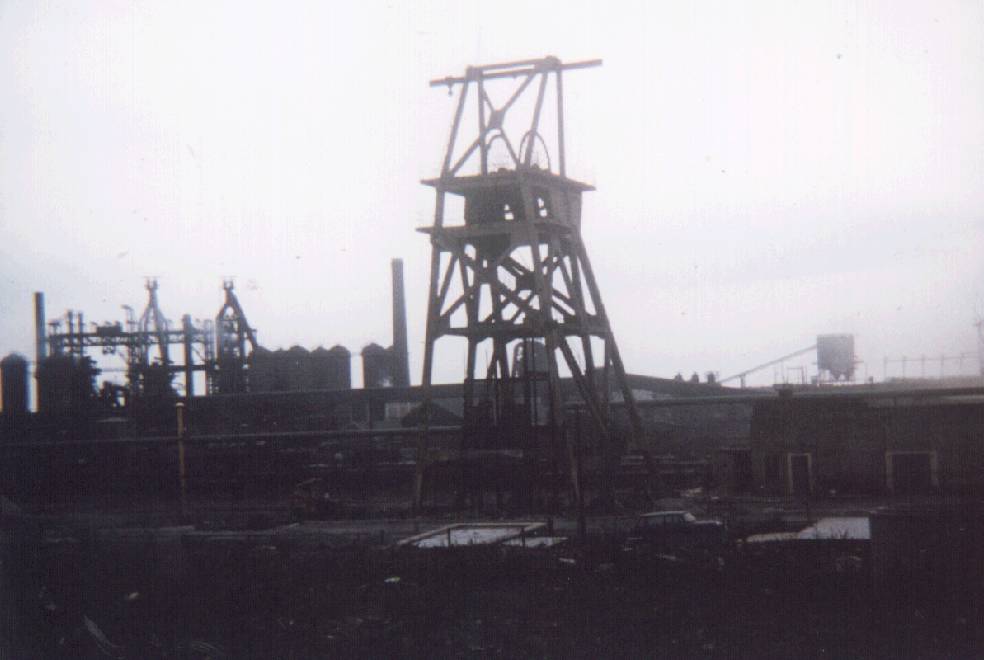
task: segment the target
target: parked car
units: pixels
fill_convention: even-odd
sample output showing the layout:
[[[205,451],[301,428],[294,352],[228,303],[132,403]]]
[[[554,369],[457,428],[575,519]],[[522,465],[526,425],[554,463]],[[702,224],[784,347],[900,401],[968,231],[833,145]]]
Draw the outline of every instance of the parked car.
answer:
[[[726,527],[719,519],[699,520],[689,511],[658,511],[639,515],[626,541],[625,551],[694,551],[719,549],[726,545],[727,541]]]

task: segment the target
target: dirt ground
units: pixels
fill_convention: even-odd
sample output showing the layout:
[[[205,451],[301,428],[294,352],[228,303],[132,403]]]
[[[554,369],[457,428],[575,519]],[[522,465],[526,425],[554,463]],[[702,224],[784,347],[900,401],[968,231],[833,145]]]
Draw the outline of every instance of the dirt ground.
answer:
[[[234,524],[180,525],[163,517],[153,526],[140,526],[121,517],[60,515],[5,518],[0,559],[0,638],[7,657],[76,658],[579,657],[754,658],[979,658],[984,632],[975,591],[957,594],[905,584],[878,588],[864,564],[837,570],[828,553],[765,554],[727,548],[718,552],[624,555],[617,526],[594,522],[583,545],[573,541],[549,551],[493,548],[411,551],[393,546],[393,540],[441,522],[379,521],[304,524],[269,528],[245,514]],[[570,520],[555,523],[560,531],[576,527]]]

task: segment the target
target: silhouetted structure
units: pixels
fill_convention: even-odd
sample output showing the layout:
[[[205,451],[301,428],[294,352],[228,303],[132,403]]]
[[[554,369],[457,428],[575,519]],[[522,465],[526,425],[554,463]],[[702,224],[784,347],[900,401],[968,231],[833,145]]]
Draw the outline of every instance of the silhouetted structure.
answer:
[[[401,259],[393,259],[391,263],[392,277],[392,326],[393,340],[392,349],[392,377],[393,385],[399,387],[406,387],[410,386],[408,358],[406,306],[403,273],[403,263]]]
[[[853,380],[856,363],[854,347],[854,336],[849,334],[818,335],[817,342],[817,364],[819,372],[827,372],[832,380]]]
[[[38,407],[40,413],[53,416],[70,416],[86,420],[91,414],[92,404],[96,397],[95,378],[99,371],[89,357],[67,354],[56,354],[47,356],[37,367],[36,375],[38,386]]]
[[[349,350],[339,344],[327,349],[319,347],[312,352],[311,358],[315,366],[314,384],[316,389],[341,390],[351,389],[351,354]]]
[[[0,360],[0,388],[2,388],[2,412],[9,417],[26,415],[28,408],[28,364],[26,358],[13,352]]]
[[[603,347],[601,379],[611,376],[628,405],[633,429],[638,435],[639,423],[618,350],[581,235],[581,194],[594,188],[567,177],[564,138],[563,71],[600,65],[600,61],[565,64],[549,58],[467,68],[464,76],[431,81],[432,86],[459,87],[458,101],[440,176],[424,182],[436,190],[435,224],[422,230],[430,236],[432,253],[422,385],[426,393],[432,378],[435,344],[444,337],[461,337],[467,342],[464,403],[466,424],[473,416],[480,425],[484,410],[500,403],[476,400],[474,384],[478,375],[478,346],[491,343],[491,360],[485,380],[498,382],[498,402],[513,402],[513,377],[509,362],[510,345],[535,338],[545,343],[549,397],[547,404],[547,431],[556,466],[560,461],[560,428],[563,418],[559,389],[558,352],[575,380],[600,436],[610,445],[610,425],[604,403],[610,387],[596,381],[595,337]],[[539,127],[550,77],[556,83],[556,173]],[[470,91],[476,96],[478,134],[459,155],[455,148]],[[536,88],[532,115],[527,122],[507,125],[507,113],[530,86]],[[509,99],[497,107],[487,91],[490,80],[515,79]],[[426,432],[417,451],[418,477],[414,500],[420,505],[424,473],[428,460]],[[464,201],[464,217],[446,217],[449,194]],[[571,483],[576,494],[580,489],[576,465],[568,459]],[[573,340],[579,344],[583,362],[579,362],[569,342]],[[489,162],[492,149],[498,149],[502,163]],[[528,450],[538,450],[539,438],[534,433]]]
[[[86,326],[82,313],[69,310],[62,319],[56,319],[48,323],[48,333],[38,331],[37,336],[42,343],[37,350],[38,356],[75,358],[75,363],[82,364],[89,349],[98,348],[103,355],[122,354],[126,364],[128,401],[174,395],[172,381],[175,374],[183,373],[185,393],[189,396],[194,393],[193,372],[211,373],[214,349],[212,325],[207,321],[197,325],[185,314],[180,328],[173,328],[160,309],[157,293],[159,286],[154,278],[147,280],[148,303],[138,320],[132,307],[125,306],[126,324],[116,321]],[[35,296],[36,324],[44,324],[43,295],[38,292]],[[175,361],[170,350],[170,346],[182,346],[183,360]],[[37,405],[41,408],[41,392],[39,388]],[[40,357],[38,363],[43,366],[46,358]]]
[[[215,318],[216,373],[214,379],[213,392],[222,393],[246,392],[246,378],[245,369],[247,358],[247,342],[251,351],[256,351],[257,345],[254,329],[250,327],[243,310],[234,292],[234,284],[232,280],[225,280],[222,285],[225,292],[225,301]]]
[[[363,370],[363,387],[370,388],[390,387],[394,385],[393,366],[394,362],[392,349],[387,349],[375,343],[370,343],[362,349],[361,353]]]

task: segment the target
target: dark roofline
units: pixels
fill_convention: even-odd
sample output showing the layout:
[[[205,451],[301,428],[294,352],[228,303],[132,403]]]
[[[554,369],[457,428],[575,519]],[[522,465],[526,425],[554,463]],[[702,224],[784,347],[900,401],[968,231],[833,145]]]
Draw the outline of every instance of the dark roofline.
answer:
[[[641,408],[695,405],[728,404],[770,404],[781,401],[812,402],[911,400],[941,399],[945,397],[970,396],[984,396],[984,387],[899,389],[852,389],[834,387],[814,390],[788,390],[781,392],[763,392],[756,394],[745,394],[637,401],[637,406]],[[612,407],[624,406],[624,402],[612,402]],[[960,402],[970,405],[982,405],[984,402]],[[576,402],[572,407],[581,407]],[[740,392],[743,390],[730,390]]]

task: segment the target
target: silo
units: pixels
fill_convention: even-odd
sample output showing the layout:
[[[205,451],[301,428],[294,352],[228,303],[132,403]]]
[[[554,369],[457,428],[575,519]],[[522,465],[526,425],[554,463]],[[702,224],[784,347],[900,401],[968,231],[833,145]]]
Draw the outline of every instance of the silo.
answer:
[[[330,353],[323,346],[319,346],[310,353],[309,358],[311,366],[311,373],[312,389],[319,390],[331,389],[327,382],[329,374],[330,364]]]
[[[330,356],[329,364],[330,366],[327,387],[329,389],[351,389],[352,385],[351,372],[351,352],[343,346],[339,345],[334,345],[328,352]]]
[[[285,370],[287,382],[287,389],[291,391],[309,390],[313,388],[312,379],[310,354],[308,350],[298,345],[293,345],[286,353],[286,357]]]
[[[26,415],[28,408],[28,361],[22,356],[12,352],[0,361],[0,388],[2,388],[2,412],[9,417]]]
[[[351,354],[346,348],[337,345],[328,350],[320,346],[311,353],[313,389],[324,390],[342,390],[351,388],[351,377],[350,372]]]
[[[363,388],[374,388],[389,387],[393,385],[391,351],[375,343],[371,343],[362,349],[363,373]]]

